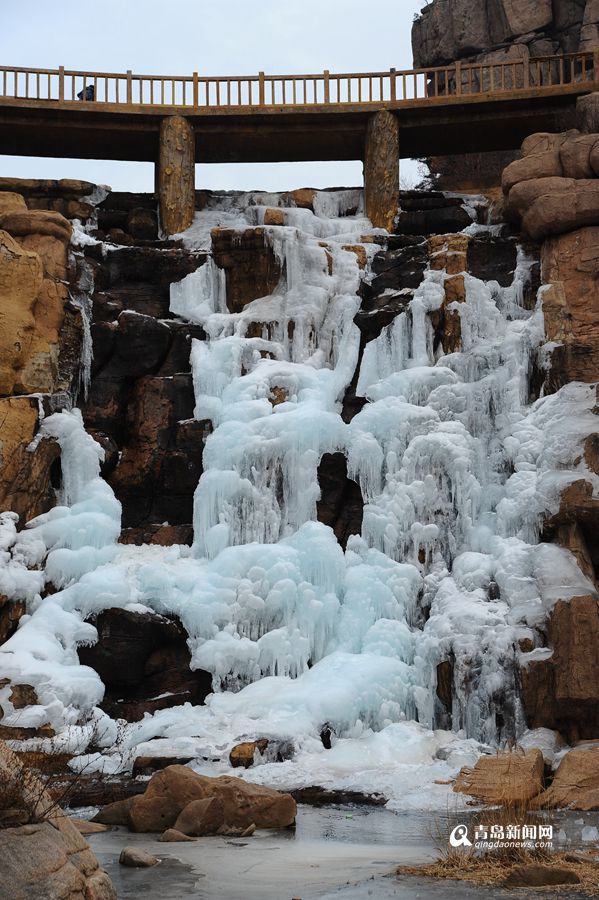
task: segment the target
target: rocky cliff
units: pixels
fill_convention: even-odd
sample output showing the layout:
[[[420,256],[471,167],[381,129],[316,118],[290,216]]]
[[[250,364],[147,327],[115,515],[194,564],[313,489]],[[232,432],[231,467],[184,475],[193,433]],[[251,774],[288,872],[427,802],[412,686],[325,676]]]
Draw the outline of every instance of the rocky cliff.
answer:
[[[599,45],[599,3],[595,0],[487,0],[435,0],[426,6],[415,20],[412,31],[413,60],[416,67],[442,66],[457,60],[483,63],[519,61],[558,54],[592,50]],[[501,152],[432,158],[427,161],[439,187],[449,190],[491,190],[499,184],[503,168],[517,157],[516,152]]]

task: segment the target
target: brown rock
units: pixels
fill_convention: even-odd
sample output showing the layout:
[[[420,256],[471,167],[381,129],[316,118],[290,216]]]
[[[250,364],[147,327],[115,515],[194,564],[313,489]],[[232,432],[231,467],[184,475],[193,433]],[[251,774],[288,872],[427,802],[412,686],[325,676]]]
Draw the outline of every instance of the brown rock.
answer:
[[[0,645],[6,641],[15,631],[22,616],[26,614],[26,603],[23,601],[9,601],[5,595],[0,594]],[[0,720],[2,717],[2,713],[0,709]]]
[[[576,179],[591,179],[595,174],[590,162],[590,155],[594,148],[599,142],[599,134],[585,134],[583,135],[573,135],[564,140],[560,148],[560,158],[564,177]]]
[[[132,773],[134,777],[151,775],[155,772],[165,768],[170,765],[185,765],[193,760],[193,756],[137,756],[134,762]]]
[[[145,794],[132,800],[130,813],[132,831],[162,831],[173,826],[182,810],[192,801],[216,797],[222,802],[224,810],[223,821],[232,826],[245,828],[253,822],[259,827],[285,827],[293,823],[296,813],[295,801],[287,794],[283,794],[268,788],[247,783],[237,778],[224,776],[213,778],[197,775],[184,766],[170,766],[152,776]]]
[[[575,189],[575,179],[559,177],[548,177],[535,179],[519,182],[509,191],[508,208],[508,213],[520,220],[537,200],[543,196],[555,196],[569,193]]]
[[[547,626],[547,640],[554,653],[549,658],[530,662],[522,667],[522,699],[530,728],[545,727],[559,730],[569,741],[599,736],[599,674],[596,663],[599,646],[599,601],[594,596],[581,596],[568,601],[558,601],[553,608]]]
[[[599,133],[599,92],[593,92],[577,99],[577,126],[580,131],[586,134]]]
[[[225,823],[223,802],[216,796],[204,799],[192,801],[185,806],[177,818],[174,826],[175,830],[190,836],[202,836],[216,833]]]
[[[26,210],[27,206],[22,195],[13,192],[5,191],[0,191],[0,217],[8,213],[20,212]]]
[[[543,292],[543,310],[547,340],[564,343],[558,354],[560,384],[575,381],[593,382],[599,380],[599,330],[597,308],[597,286],[599,282],[599,227],[581,229],[569,234],[553,238],[544,243],[542,251],[542,282],[550,287]]]
[[[43,235],[51,237],[65,245],[69,244],[72,232],[72,228],[69,222],[59,213],[52,211],[36,210],[12,211],[0,215],[0,227],[8,231],[15,237],[25,237],[31,235]]]
[[[101,809],[92,820],[92,822],[110,826],[121,826],[130,827],[130,810],[133,798],[128,798],[113,802],[108,804]]]
[[[558,866],[535,864],[525,864],[514,867],[503,882],[506,887],[537,887],[566,884],[578,884],[582,881],[574,870]]]
[[[595,747],[575,748],[564,756],[560,763],[550,787],[536,798],[533,805],[539,808],[568,808],[586,811],[599,809],[599,748]]]
[[[599,180],[577,180],[568,196],[568,203],[564,203],[563,192],[554,195],[548,194],[538,197],[524,215],[522,221],[522,231],[534,240],[541,240],[549,236],[561,234],[591,225],[599,224]]]
[[[140,868],[147,868],[152,867],[161,861],[142,849],[134,847],[125,847],[121,852],[119,859],[119,864],[127,867]]]
[[[264,218],[263,222],[264,226],[283,226],[285,223],[285,214],[283,209],[275,208],[267,208],[264,212]]]
[[[560,157],[560,142],[554,140],[552,149],[526,154],[522,159],[514,161],[504,170],[502,178],[502,187],[506,194],[519,182],[548,177],[562,177],[564,173]],[[559,136],[546,136],[555,138]],[[525,153],[523,144],[523,152]]]
[[[470,238],[466,235],[460,234],[449,234],[445,235],[435,235],[428,238],[428,248],[431,269],[438,271],[445,270],[448,275],[455,275],[465,272],[467,268],[467,255]]]
[[[295,207],[300,208],[308,209],[313,211],[314,202],[314,198],[317,193],[315,189],[310,188],[294,189],[288,196],[288,202]]]
[[[182,833],[173,828],[169,828],[157,839],[161,842],[193,842],[195,838]]]
[[[456,792],[468,794],[485,803],[509,806],[531,800],[541,792],[544,767],[542,752],[536,749],[523,752],[515,752],[498,754],[494,756],[481,756],[473,768],[465,767],[460,771],[453,788]]]
[[[243,231],[215,228],[212,232],[212,252],[215,264],[225,271],[227,302],[227,306],[230,312],[241,312],[246,305],[259,298],[269,296],[277,286],[281,277],[281,268],[271,248],[265,239],[264,228],[254,228]]]
[[[256,751],[262,756],[270,743],[267,739],[261,739],[256,741],[241,743],[233,747],[229,755],[230,764],[234,767],[239,767],[250,768],[254,763]]]

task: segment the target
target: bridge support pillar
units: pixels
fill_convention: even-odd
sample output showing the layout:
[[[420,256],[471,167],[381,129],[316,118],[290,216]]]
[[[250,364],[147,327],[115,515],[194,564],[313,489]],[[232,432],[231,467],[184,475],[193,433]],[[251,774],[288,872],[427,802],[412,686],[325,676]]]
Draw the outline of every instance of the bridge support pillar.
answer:
[[[399,121],[396,115],[386,110],[372,114],[367,126],[364,159],[364,188],[365,212],[375,228],[384,228],[392,232],[399,207]]]
[[[172,116],[162,120],[160,127],[159,144],[159,155],[157,167],[157,187],[161,228],[166,235],[172,235],[184,230],[190,226],[193,220],[195,208],[195,133],[187,118],[179,116]]]

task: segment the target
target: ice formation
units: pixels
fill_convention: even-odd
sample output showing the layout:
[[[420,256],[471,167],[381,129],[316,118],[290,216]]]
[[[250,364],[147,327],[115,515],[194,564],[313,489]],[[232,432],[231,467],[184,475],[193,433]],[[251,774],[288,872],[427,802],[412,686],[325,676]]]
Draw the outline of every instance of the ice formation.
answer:
[[[285,226],[264,226],[264,209],[284,203],[278,194],[215,197],[182,238],[190,248],[209,248],[212,227],[261,227],[284,272],[277,290],[234,314],[227,311],[225,275],[211,260],[172,288],[171,307],[175,314],[203,325],[208,340],[193,342],[192,359],[197,418],[213,421],[195,501],[193,549],[119,546],[120,506],[99,475],[99,449],[86,434],[77,410],[45,419],[40,438],[51,434],[61,443],[64,486],[60,505],[19,532],[12,514],[2,516],[0,531],[0,592],[29,601],[29,614],[0,652],[2,675],[36,686],[40,705],[4,718],[4,724],[51,722],[74,747],[82,744],[76,722],[102,720],[109,745],[114,727],[96,708],[103,687],[96,673],[78,663],[76,646],[95,640],[95,628],[85,620],[107,607],[147,609],[178,616],[188,632],[193,666],[213,673],[214,690],[205,707],[165,710],[128,729],[124,759],[151,739],[153,748],[191,746],[205,759],[222,758],[236,738],[257,734],[295,742],[295,762],[259,767],[250,777],[288,785],[310,780],[358,787],[356,771],[363,772],[362,786],[396,796],[413,775],[389,785],[394,766],[426,766],[429,782],[472,758],[479,741],[493,743],[525,731],[515,681],[520,639],[531,638],[554,601],[594,590],[567,551],[538,542],[542,517],[557,508],[561,488],[582,475],[599,487],[575,448],[595,426],[593,389],[576,383],[529,406],[529,369],[535,356],[542,358],[542,309],[525,310],[522,298],[529,267],[523,251],[510,288],[465,275],[466,302],[453,305],[461,319],[462,351],[448,354],[434,344],[430,315],[444,303],[444,271],[427,271],[408,308],[360,352],[360,334],[354,323],[362,274],[353,246],[360,243],[369,261],[378,248],[361,237],[373,229],[360,212],[360,192],[318,192],[314,210],[285,208]],[[344,452],[350,477],[359,482],[365,502],[363,529],[343,552],[331,530],[316,521],[317,469],[323,453]],[[453,660],[453,734],[446,732],[435,691],[437,664]],[[348,425],[341,419],[341,402],[359,364],[357,393],[369,401]],[[338,742],[327,757],[318,736],[326,724]],[[39,595],[48,581],[60,590],[42,600]]]

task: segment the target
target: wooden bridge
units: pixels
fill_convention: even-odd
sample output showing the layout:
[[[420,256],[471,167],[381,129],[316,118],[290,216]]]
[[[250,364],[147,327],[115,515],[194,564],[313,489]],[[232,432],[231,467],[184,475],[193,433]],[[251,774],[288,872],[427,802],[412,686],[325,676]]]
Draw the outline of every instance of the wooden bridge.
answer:
[[[364,159],[366,210],[375,225],[389,227],[398,205],[398,158],[518,148],[525,136],[536,131],[555,131],[574,126],[576,98],[599,89],[599,55],[598,51],[527,60],[454,65],[433,68],[345,74],[265,75],[225,77],[140,75],[131,73],[101,73],[70,70],[0,67],[0,146],[4,154],[17,155],[152,161],[157,164],[157,185],[163,229],[170,234],[188,226],[194,210],[195,163]]]

